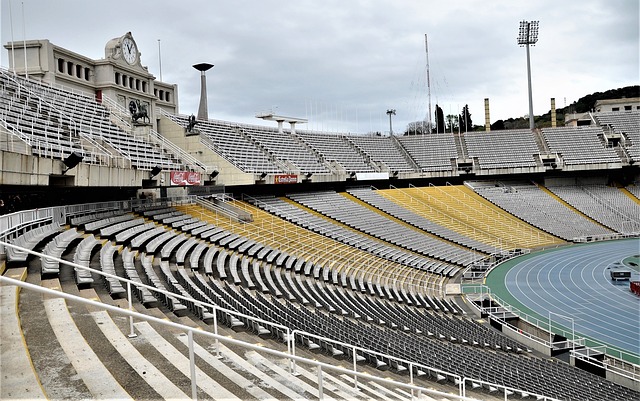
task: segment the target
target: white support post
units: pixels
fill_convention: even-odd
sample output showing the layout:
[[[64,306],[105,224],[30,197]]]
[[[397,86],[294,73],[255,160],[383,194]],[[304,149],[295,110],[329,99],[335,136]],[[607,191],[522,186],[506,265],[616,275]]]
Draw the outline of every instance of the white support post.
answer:
[[[213,318],[214,322],[213,327],[214,333],[217,337],[218,333],[217,314],[215,308],[213,311]],[[216,358],[221,359],[222,357],[220,351],[219,341],[216,336],[215,342],[216,356]]]
[[[190,369],[191,381],[192,399],[197,401],[197,388],[196,377],[195,360],[193,340],[193,331],[189,329],[188,334],[188,343],[189,353]]]
[[[291,355],[295,356],[296,354],[295,338],[295,334],[296,330],[293,330],[290,335],[291,353]],[[293,373],[292,371],[293,376],[297,376],[301,375],[297,372],[296,366],[297,368],[295,360],[292,361],[293,369]]]
[[[128,307],[129,311],[133,311],[132,300],[131,283],[127,281],[127,287]],[[133,320],[133,316],[129,316],[129,318],[130,332],[128,336],[129,338],[133,338],[137,337],[134,330]]]
[[[412,385],[414,385],[413,374],[413,365],[411,362],[409,365],[410,383]],[[414,389],[411,389],[411,400],[413,401],[414,399]]]
[[[354,345],[353,350],[353,369],[354,373],[357,371],[357,358],[356,349]],[[358,380],[357,375],[354,374],[354,389],[357,391],[358,389]]]
[[[323,400],[323,378],[322,369],[321,365],[318,365],[317,368],[318,386],[319,396],[318,398],[319,400]]]
[[[291,333],[290,329],[287,327],[286,335],[287,345],[287,351],[289,355],[292,355],[292,350],[291,341],[292,343]],[[295,375],[295,363],[296,362],[291,359],[289,359],[289,370],[290,374]]]

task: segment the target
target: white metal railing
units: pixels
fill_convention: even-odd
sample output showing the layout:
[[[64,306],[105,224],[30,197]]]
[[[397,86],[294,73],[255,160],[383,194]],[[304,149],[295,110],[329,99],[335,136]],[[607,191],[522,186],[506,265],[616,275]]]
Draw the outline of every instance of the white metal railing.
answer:
[[[162,149],[169,151],[178,157],[183,162],[189,166],[199,169],[206,175],[218,170],[218,166],[210,166],[205,164],[172,142],[168,140],[152,129],[148,133],[147,139],[160,145]]]
[[[215,204],[216,203],[206,199],[199,197],[195,199],[195,203],[199,205],[208,210],[221,215],[229,219],[231,219],[237,222],[244,222],[240,214],[234,211],[223,208]]]
[[[269,217],[270,221],[278,225],[284,224],[285,228],[280,234],[283,243],[296,243],[301,245],[304,250],[320,263],[328,258],[332,259],[338,264],[348,264],[356,269],[359,274],[364,273],[370,278],[399,284],[409,291],[416,293],[422,292],[425,287],[421,286],[414,282],[406,283],[407,274],[399,274],[395,277],[381,265],[374,265],[380,268],[371,269],[371,257],[366,258],[363,256],[372,254],[360,246],[369,241],[377,242],[377,239],[371,239],[365,234],[355,232],[359,238],[354,242],[353,237],[347,237],[344,233],[333,232],[329,235],[322,233],[325,229],[307,220],[303,227],[294,222],[297,219],[275,206],[266,204],[243,193],[243,199],[248,200],[264,211]],[[348,253],[336,252],[334,248],[317,246],[316,242],[320,242],[319,238],[335,241],[346,247]],[[417,269],[380,256],[374,259],[380,262],[387,260],[407,268],[410,272]],[[441,286],[427,284],[426,288],[435,294],[443,292]],[[286,224],[293,224],[293,236],[289,236],[286,228]],[[381,271],[378,276],[373,275],[372,270]],[[276,208],[276,213],[268,211]],[[301,232],[305,233],[306,237],[301,236]],[[245,209],[250,212],[250,209]]]
[[[31,155],[31,148],[30,144],[23,136],[23,134],[12,125],[8,124],[4,115],[0,119],[0,126],[4,127],[6,131],[0,132],[1,137],[0,144],[0,150],[27,155]]]
[[[105,96],[103,93],[102,102],[103,106],[110,112],[110,116],[116,120],[114,123],[122,128],[125,132],[131,133],[132,126],[130,122],[122,116],[129,116],[129,113],[119,104],[108,96]]]
[[[463,221],[458,218],[454,218],[452,213],[456,211],[456,207],[450,205],[438,198],[426,192],[423,188],[414,186],[413,184],[409,184],[409,188],[412,188],[418,191],[425,197],[432,202],[437,205],[434,209],[439,211],[439,213],[454,221],[459,224],[463,223],[465,227],[473,227],[473,233],[475,236],[478,232],[482,235],[497,238],[500,240],[495,247],[501,246],[505,248],[509,247],[516,247],[515,242],[512,242],[513,235],[509,235],[510,238],[503,238],[491,233],[491,226],[488,224],[476,219],[476,223],[483,229],[481,229],[468,223],[461,222]],[[468,215],[462,212],[460,217],[468,221],[472,221]],[[479,211],[475,211],[480,215],[485,216],[485,214]],[[462,202],[459,199],[454,199],[458,203]],[[445,193],[446,196],[451,198],[451,195]],[[444,208],[446,213],[439,209]],[[437,188],[431,184],[430,187]]]
[[[66,220],[66,215],[80,215],[97,210],[112,210],[115,206],[125,210],[130,210],[134,207],[157,204],[172,205],[193,203],[196,197],[188,196],[178,199],[163,199],[154,201],[133,199],[129,201],[119,202],[106,202],[97,204],[75,205],[19,212],[8,215],[0,216],[0,239],[13,238],[19,231],[31,224],[42,224],[53,221],[63,224]],[[191,298],[183,297],[175,293],[160,290],[156,288],[84,266],[22,248],[0,241],[0,254],[5,246],[21,249],[38,257],[54,260],[60,263],[87,270],[105,277],[111,277],[127,284],[130,304],[131,302],[131,285],[146,288],[150,291],[163,293],[179,299],[181,298],[208,308],[216,312],[222,312],[245,318],[263,322],[263,324],[276,327],[277,323],[262,321],[257,318],[195,300]],[[493,294],[487,286],[476,286],[481,294],[485,293],[503,305],[509,305]],[[539,319],[537,326],[543,329],[548,326]],[[520,312],[516,309],[507,306],[506,310],[513,313]],[[472,287],[463,286],[463,293],[473,292],[464,290]],[[532,317],[526,321],[535,322],[537,318]],[[350,344],[338,343],[346,347],[354,347]],[[390,359],[397,360],[398,358],[391,356],[386,356]],[[639,375],[634,373],[634,379],[638,380]],[[497,388],[503,388],[498,385],[493,386]],[[292,330],[285,328],[289,333]],[[215,327],[218,322],[213,322]],[[527,315],[521,313],[522,317]],[[545,342],[541,338],[539,341]]]
[[[59,291],[53,290],[29,283],[4,276],[0,276],[0,284],[9,285],[15,285],[25,289],[96,307],[100,309],[128,316],[129,320],[129,338],[137,337],[134,327],[134,319],[144,320],[185,331],[189,337],[189,348],[192,388],[192,398],[197,399],[195,367],[195,360],[193,356],[193,333],[211,338],[215,341],[216,354],[220,356],[219,342],[228,343],[256,351],[266,353],[289,360],[289,373],[294,373],[294,363],[298,362],[312,365],[318,369],[318,383],[319,399],[323,399],[323,385],[322,370],[325,369],[367,380],[371,380],[410,390],[414,399],[413,391],[451,399],[470,401],[474,400],[463,396],[439,391],[416,385],[412,382],[408,384],[385,378],[374,376],[370,374],[296,356],[292,349],[295,338],[292,330],[285,326],[226,309],[191,298],[184,297],[175,293],[163,290],[91,268],[53,257],[0,241],[0,245],[17,249],[42,258],[50,259],[106,277],[114,278],[127,283],[128,309],[102,303]],[[131,286],[136,286],[184,300],[200,305],[212,310],[214,318],[212,333],[133,311]],[[218,334],[217,311],[231,314],[273,327],[277,327],[287,331],[286,339],[288,351],[283,352],[223,336]],[[459,393],[464,393],[463,380],[459,376],[445,372],[441,372],[451,377],[459,378]],[[314,334],[297,331],[299,335],[312,336]],[[379,354],[387,358],[398,360],[390,355]],[[331,340],[343,346],[354,347],[350,345]],[[356,380],[355,389],[358,385]]]
[[[502,249],[502,238],[501,238],[467,223],[430,205],[406,192],[400,191],[403,195],[409,198],[410,203],[409,205],[400,199],[392,192],[387,193],[394,201],[406,207],[413,212],[425,218],[432,219],[426,216],[426,214],[422,211],[424,207],[433,213],[438,215],[443,219],[448,219],[450,224],[457,224],[461,225],[472,232],[476,237],[480,232],[480,235],[494,238],[496,251]],[[390,189],[400,190],[400,189],[390,184]],[[419,209],[413,206],[414,201],[418,204]],[[417,189],[419,188],[409,184],[410,187]],[[429,199],[436,199],[430,196],[429,195]],[[375,190],[375,187],[370,187]]]
[[[537,315],[530,314],[510,305],[510,304],[492,292],[490,288],[485,285],[470,284],[462,286],[463,294],[480,294],[482,303],[485,295],[499,307],[479,307],[472,302],[471,303],[483,313],[490,315],[496,320],[513,331],[548,348],[556,347],[565,343],[572,347],[573,345],[584,346],[591,349],[602,349],[604,353],[610,357],[620,361],[620,364],[631,367],[631,372],[627,369],[622,369],[618,368],[614,369],[618,375],[627,377],[635,381],[640,381],[640,366],[630,361],[639,359],[637,355],[615,348],[608,346],[590,338],[577,338],[575,331],[568,330],[558,324],[553,324],[550,316],[546,320]],[[509,312],[539,329],[549,333],[553,332],[559,334],[568,339],[560,342],[554,342],[547,339],[541,338],[525,332],[508,323],[505,319],[500,317],[500,313]],[[607,369],[614,364],[604,364]],[[603,366],[600,362],[599,366]]]

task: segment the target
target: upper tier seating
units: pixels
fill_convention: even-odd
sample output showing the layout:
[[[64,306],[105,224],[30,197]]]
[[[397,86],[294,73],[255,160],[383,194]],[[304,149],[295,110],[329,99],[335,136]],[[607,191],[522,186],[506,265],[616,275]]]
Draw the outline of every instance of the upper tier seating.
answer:
[[[328,162],[334,161],[343,168],[347,173],[356,172],[373,172],[374,170],[369,164],[362,153],[355,149],[353,145],[348,141],[346,136],[319,132],[305,131],[296,131],[296,134]]]
[[[542,133],[549,148],[554,153],[561,154],[566,165],[578,165],[608,163],[622,163],[614,149],[605,147],[603,142],[600,137],[604,134],[602,128],[597,126],[589,126],[587,127],[569,127],[543,128]]]
[[[600,126],[605,127],[610,126],[615,133],[624,135],[626,140],[624,146],[628,153],[635,162],[640,162],[640,111],[636,110],[635,111],[613,112],[607,112],[593,113],[593,116]]]
[[[323,160],[295,135],[291,135],[290,130],[283,130],[281,134],[274,128],[246,125],[238,125],[239,131],[250,138],[260,147],[267,151],[277,159],[284,163],[290,163],[302,174],[312,173],[316,174],[329,173],[330,170],[324,165]]]
[[[0,70],[0,102],[2,106],[2,121],[10,131],[32,146],[32,153],[45,157],[64,158],[74,151],[82,155],[84,163],[97,163],[150,170],[156,166],[166,169],[184,170],[184,165],[172,155],[166,153],[154,144],[133,136],[111,122],[109,111],[89,95],[49,86],[9,74],[5,70]],[[129,163],[123,164],[120,159],[126,159]]]
[[[395,137],[368,136],[358,135],[352,135],[350,136],[345,136],[356,148],[369,157],[371,161],[382,163],[392,172],[409,172],[416,170],[408,161],[408,156],[404,150],[400,148]]]
[[[520,130],[507,130],[484,132],[466,132],[464,135],[469,157],[476,158],[481,169],[511,168],[518,167],[536,167],[536,155],[540,155],[540,151],[536,143],[530,130],[526,129]]]
[[[208,120],[206,121],[198,121],[197,128],[206,139],[202,143],[218,153],[227,160],[243,171],[249,173],[280,173],[285,172],[285,168],[278,165],[273,156],[269,155],[267,151],[256,146],[250,139],[243,135],[238,124],[216,120]],[[185,128],[189,125],[188,116],[168,115],[168,118]]]
[[[456,159],[458,156],[453,135],[445,133],[443,134],[419,135],[401,136],[398,140],[422,171],[426,172],[449,171],[453,170],[452,163],[452,159]]]

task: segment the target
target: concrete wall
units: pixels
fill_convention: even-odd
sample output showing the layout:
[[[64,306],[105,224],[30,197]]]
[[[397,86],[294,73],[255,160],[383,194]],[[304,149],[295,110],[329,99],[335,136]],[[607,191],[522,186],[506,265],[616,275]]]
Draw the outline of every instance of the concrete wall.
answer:
[[[52,185],[79,186],[87,187],[94,186],[141,187],[143,180],[149,179],[149,171],[117,168],[82,163],[62,174],[66,167],[62,160],[45,158],[2,151],[0,155],[0,185],[39,185],[43,186]],[[166,172],[165,182],[169,182],[169,173]],[[158,179],[162,178],[162,173]]]
[[[607,370],[606,375],[606,379],[610,381],[631,389],[635,391],[640,392],[640,381],[631,379],[631,378],[623,376],[611,370]]]
[[[245,173],[218,154],[201,143],[199,135],[185,135],[185,129],[162,115],[158,121],[158,132],[164,137],[172,142],[176,145],[202,162],[209,166],[215,166],[219,173],[215,180],[216,185],[241,185],[254,184],[256,179],[255,175],[251,173]]]
[[[525,345],[525,346],[546,356],[551,357],[551,350],[548,345],[542,343],[536,340],[536,338],[544,338],[545,333],[548,337],[548,332],[531,325],[520,318],[516,324],[517,330],[505,325],[502,325],[502,332],[505,336]]]

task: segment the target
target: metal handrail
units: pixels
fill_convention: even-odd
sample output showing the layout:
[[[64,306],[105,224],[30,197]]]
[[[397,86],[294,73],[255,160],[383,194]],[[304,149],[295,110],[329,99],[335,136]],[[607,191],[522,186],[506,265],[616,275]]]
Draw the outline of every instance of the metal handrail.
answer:
[[[0,245],[11,247],[42,257],[51,259],[99,274],[127,282],[129,303],[129,308],[127,309],[102,303],[59,291],[50,289],[4,276],[0,276],[0,284],[9,285],[15,285],[25,289],[57,297],[128,316],[130,323],[130,337],[136,337],[133,325],[133,319],[139,319],[178,329],[187,332],[189,336],[189,353],[193,356],[193,341],[192,336],[194,332],[200,335],[214,339],[216,343],[217,355],[221,354],[218,347],[219,342],[228,343],[260,352],[265,352],[280,358],[287,358],[290,362],[290,374],[293,361],[312,365],[318,367],[318,387],[321,400],[323,390],[322,375],[322,369],[326,369],[368,380],[372,380],[411,390],[413,395],[414,391],[465,401],[474,401],[463,396],[438,391],[412,384],[408,384],[385,378],[373,376],[367,373],[363,373],[329,364],[297,356],[291,350],[291,345],[294,341],[294,337],[287,327],[260,319],[222,308],[174,293],[162,290],[103,272],[57,258],[45,255],[1,241]],[[205,306],[222,311],[228,312],[263,323],[282,328],[287,330],[288,353],[283,352],[223,336],[217,333],[217,325],[214,326],[214,334],[187,326],[133,311],[131,296],[131,284],[169,295]],[[195,361],[193,357],[190,358],[192,388],[192,398],[197,400],[196,383],[196,377],[194,371]],[[311,332],[303,335],[312,336]],[[216,323],[214,314],[214,324]]]
[[[481,294],[481,296],[485,294],[505,311],[515,314],[521,319],[541,330],[550,331],[549,321],[527,313],[511,305],[495,294],[491,292],[491,289],[485,285],[479,284],[463,285],[463,294]],[[576,342],[584,340],[596,345],[586,347],[588,348],[605,348],[606,354],[610,357],[634,366],[634,370],[640,370],[640,366],[627,361],[622,357],[625,355],[636,359],[636,355],[619,349],[613,348],[592,339],[575,338],[570,340]],[[527,335],[510,324],[505,320],[501,319],[497,316],[492,316],[493,318],[522,335],[547,347],[551,347],[555,344],[543,338],[537,337],[527,333]],[[496,308],[490,308],[478,307],[472,302],[471,304],[475,306],[482,312],[492,315],[491,311]],[[555,329],[561,334],[566,337],[570,334],[556,324],[554,324]],[[640,381],[640,373],[631,373],[630,377],[628,371],[626,375],[636,381]],[[613,350],[618,356],[611,353]],[[470,289],[473,291],[465,291],[465,289]],[[480,288],[480,292],[477,291],[476,288]]]

